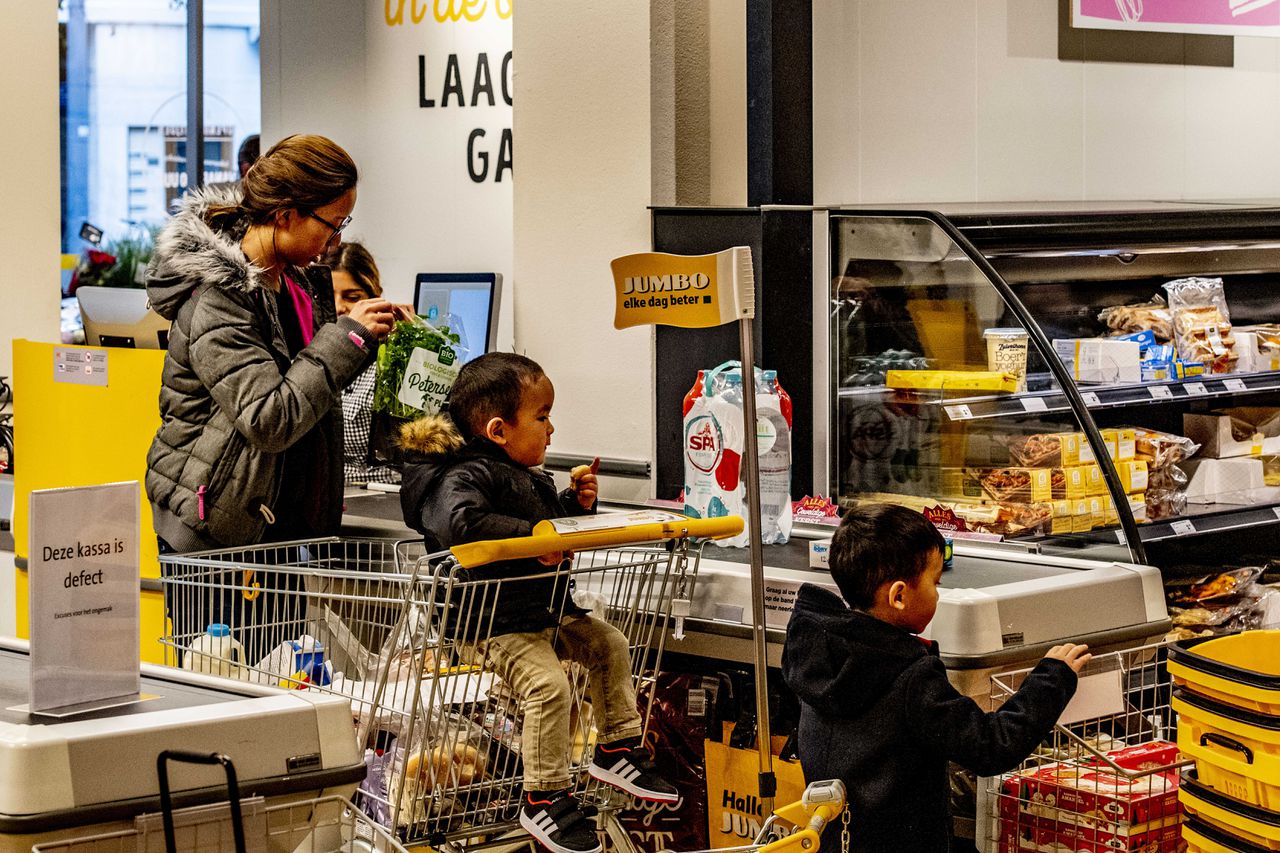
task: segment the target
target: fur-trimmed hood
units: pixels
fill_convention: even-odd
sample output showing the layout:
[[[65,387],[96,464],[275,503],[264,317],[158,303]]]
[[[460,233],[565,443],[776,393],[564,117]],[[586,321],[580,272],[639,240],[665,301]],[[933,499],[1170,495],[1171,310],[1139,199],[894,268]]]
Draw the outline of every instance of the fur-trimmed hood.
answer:
[[[266,286],[262,270],[250,261],[239,246],[249,224],[247,218],[240,218],[226,227],[216,229],[208,223],[210,208],[216,205],[238,204],[242,197],[241,190],[235,185],[200,187],[186,194],[180,202],[177,212],[157,236],[154,253],[147,271],[147,290],[152,307],[163,317],[172,321],[193,290],[205,281],[214,282],[216,286],[247,291]]]
[[[425,416],[405,424],[401,427],[399,435],[399,446],[407,452],[427,456],[455,453],[462,448],[465,442],[452,420],[446,415],[437,414]]]

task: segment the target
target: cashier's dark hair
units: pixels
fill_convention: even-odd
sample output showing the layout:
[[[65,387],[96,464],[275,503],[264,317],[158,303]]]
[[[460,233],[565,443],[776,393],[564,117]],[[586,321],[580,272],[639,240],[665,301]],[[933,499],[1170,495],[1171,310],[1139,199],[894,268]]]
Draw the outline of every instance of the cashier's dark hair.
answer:
[[[461,370],[452,387],[449,398],[449,414],[460,431],[467,438],[483,435],[485,426],[495,416],[509,422],[516,418],[524,390],[546,374],[538,363],[522,355],[498,352],[485,354],[467,363]]]
[[[277,211],[291,209],[308,212],[332,203],[357,184],[358,174],[357,167],[348,153],[332,140],[320,135],[299,134],[287,137],[274,145],[266,154],[256,160],[239,183],[242,196],[238,204],[210,205],[207,216],[209,223],[218,228],[227,226],[245,216],[253,224],[267,223]]]
[[[894,504],[872,504],[849,509],[844,515],[833,539],[829,554],[829,565],[832,576],[847,603],[853,608],[869,608],[874,605],[876,592],[883,584],[901,580],[909,583],[917,579],[926,569],[929,556],[935,552],[942,553],[945,545],[943,537],[921,513]]]

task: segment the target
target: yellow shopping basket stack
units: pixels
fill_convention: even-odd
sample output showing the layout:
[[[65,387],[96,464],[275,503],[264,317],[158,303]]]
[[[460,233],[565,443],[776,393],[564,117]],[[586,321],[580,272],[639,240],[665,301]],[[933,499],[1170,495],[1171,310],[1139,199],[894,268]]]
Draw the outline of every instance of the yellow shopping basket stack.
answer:
[[[1271,630],[1176,642],[1169,649],[1168,668],[1175,685],[1171,705],[1178,715],[1178,745],[1182,752],[1195,760],[1195,768],[1184,771],[1179,796],[1190,817],[1183,829],[1190,853],[1252,853],[1256,851],[1280,851],[1280,631]]]

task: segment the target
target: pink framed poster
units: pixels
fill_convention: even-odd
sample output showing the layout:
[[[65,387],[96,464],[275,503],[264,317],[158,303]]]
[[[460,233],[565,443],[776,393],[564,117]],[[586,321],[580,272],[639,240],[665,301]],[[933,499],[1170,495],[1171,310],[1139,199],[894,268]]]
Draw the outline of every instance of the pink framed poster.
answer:
[[[1079,28],[1134,30],[1202,34],[1280,37],[1280,0],[1072,0],[1072,26]]]

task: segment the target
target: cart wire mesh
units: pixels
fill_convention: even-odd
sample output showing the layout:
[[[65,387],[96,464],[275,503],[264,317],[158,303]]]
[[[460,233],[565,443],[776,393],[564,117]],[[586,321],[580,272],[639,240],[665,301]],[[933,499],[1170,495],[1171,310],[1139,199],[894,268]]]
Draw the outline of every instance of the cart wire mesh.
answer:
[[[1077,697],[1047,739],[1016,770],[983,781],[983,802],[979,802],[979,820],[987,832],[978,834],[984,853],[1019,853],[1023,851],[1089,850],[1176,851],[1180,848],[1182,812],[1178,800],[1178,773],[1189,761],[1181,759],[1176,746],[1177,717],[1170,707],[1172,689],[1165,644],[1155,644],[1095,657],[1080,675]],[[997,707],[1016,692],[1032,669],[997,674],[991,677],[992,707]]]
[[[364,811],[403,841],[460,846],[516,828],[522,783],[520,702],[484,650],[506,602],[536,598],[558,619],[580,606],[619,630],[625,636],[635,690],[659,668],[674,611],[691,598],[701,547],[684,538],[661,544],[582,551],[558,566],[531,576],[505,576],[499,571],[461,568],[448,552],[427,555],[421,542],[333,538],[182,555],[162,555],[162,575],[171,630],[163,639],[167,663],[261,683],[334,693],[351,699],[355,730],[370,773],[355,798]],[[564,664],[571,689],[571,774],[580,799],[608,813],[623,803],[587,776],[593,744],[591,689],[582,664]],[[200,644],[207,625],[223,623],[243,649],[240,661],[216,657]]]
[[[342,797],[328,796],[268,806],[261,797],[241,801],[246,853],[405,853],[405,848],[385,830],[377,825],[354,803]],[[36,844],[32,848],[33,853],[163,853],[166,849],[162,818],[160,814],[147,814],[136,818],[134,828]],[[223,803],[176,810],[173,814],[177,850],[183,853],[221,853],[238,849],[233,839],[229,804]]]

